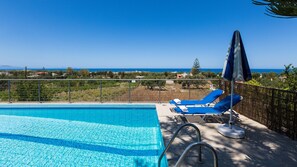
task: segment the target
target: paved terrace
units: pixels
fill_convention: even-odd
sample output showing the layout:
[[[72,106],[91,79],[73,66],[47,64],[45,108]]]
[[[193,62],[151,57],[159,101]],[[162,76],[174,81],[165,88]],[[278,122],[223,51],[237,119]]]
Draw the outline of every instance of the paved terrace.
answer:
[[[220,124],[214,120],[201,121],[200,116],[188,116],[184,117],[176,114],[170,111],[171,105],[167,104],[156,104],[158,115],[165,145],[169,142],[170,138],[180,125],[188,122],[193,123],[200,129],[201,133],[202,141],[207,143],[214,147],[218,154],[219,164],[220,167],[244,166],[251,167],[255,166],[258,167],[276,167],[280,166],[285,167],[293,167],[297,166],[297,141],[292,140],[287,137],[272,131],[268,129],[264,126],[240,114],[239,119],[240,126],[246,130],[246,137],[243,139],[233,139],[224,137],[216,131],[216,126]],[[187,128],[180,133],[167,153],[167,157],[169,166],[173,166],[189,142],[195,140],[195,132],[191,128]],[[197,164],[197,153],[194,151],[190,154],[182,166],[213,166],[213,161],[211,153],[207,150],[203,150],[203,159],[204,163],[200,164]],[[229,115],[225,115],[227,121]]]

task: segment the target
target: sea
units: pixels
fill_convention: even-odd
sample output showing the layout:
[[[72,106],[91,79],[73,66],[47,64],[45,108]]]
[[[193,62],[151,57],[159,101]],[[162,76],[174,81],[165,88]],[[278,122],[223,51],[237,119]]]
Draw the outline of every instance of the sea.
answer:
[[[74,68],[72,69],[78,71],[84,69],[85,69],[91,72],[100,72],[104,71],[121,72],[154,72],[159,73],[163,72],[182,73],[189,73],[191,70],[191,68]],[[285,70],[283,69],[251,69],[251,72],[254,73],[268,73],[272,72],[280,74],[281,73]],[[67,68],[28,68],[27,70],[37,71],[41,70],[54,71],[66,71]],[[220,68],[200,68],[200,71],[205,72],[209,72],[218,73],[222,72],[222,69]],[[22,70],[24,70],[24,68],[0,68],[1,71]]]

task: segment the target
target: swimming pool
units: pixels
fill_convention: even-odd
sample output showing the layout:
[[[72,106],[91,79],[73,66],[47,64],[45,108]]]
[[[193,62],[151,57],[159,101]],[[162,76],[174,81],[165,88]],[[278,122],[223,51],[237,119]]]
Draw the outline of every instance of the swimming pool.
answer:
[[[39,104],[35,105],[0,105],[0,166],[109,166],[113,167],[120,166],[157,166],[158,156],[164,148],[161,132],[155,106],[153,105],[85,105],[67,104],[63,105],[49,104]],[[165,158],[162,165],[167,166]]]

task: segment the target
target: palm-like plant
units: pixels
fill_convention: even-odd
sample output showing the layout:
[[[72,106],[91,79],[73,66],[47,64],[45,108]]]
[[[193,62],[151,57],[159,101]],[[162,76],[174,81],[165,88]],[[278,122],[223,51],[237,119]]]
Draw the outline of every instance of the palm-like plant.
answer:
[[[253,2],[253,4],[257,5],[266,6],[266,14],[273,17],[284,18],[297,18],[297,0],[252,0]]]

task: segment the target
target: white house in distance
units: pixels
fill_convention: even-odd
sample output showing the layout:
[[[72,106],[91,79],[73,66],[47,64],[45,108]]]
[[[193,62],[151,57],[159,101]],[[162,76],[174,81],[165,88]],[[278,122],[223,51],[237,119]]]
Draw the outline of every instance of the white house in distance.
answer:
[[[187,73],[183,73],[181,74],[177,74],[176,78],[179,79],[185,78],[185,77],[189,75]]]

